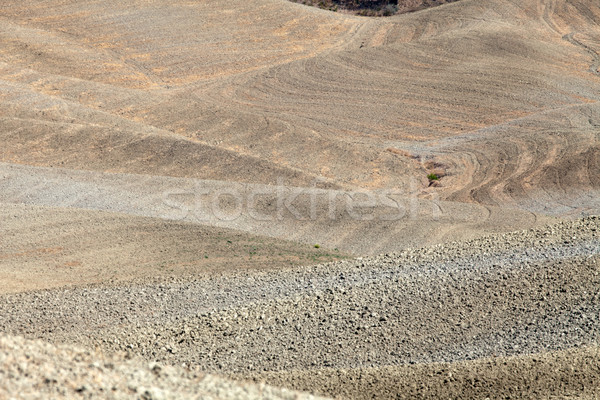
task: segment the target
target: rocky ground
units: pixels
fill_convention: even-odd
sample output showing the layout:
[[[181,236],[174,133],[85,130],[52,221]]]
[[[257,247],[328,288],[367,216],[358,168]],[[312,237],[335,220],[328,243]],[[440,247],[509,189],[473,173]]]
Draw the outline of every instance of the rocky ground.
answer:
[[[575,367],[583,373],[567,376],[565,386],[537,387],[536,391],[547,390],[547,395],[589,387],[589,382],[599,372],[592,361],[600,338],[600,314],[598,290],[600,283],[600,217],[591,217],[537,229],[385,255],[303,268],[241,273],[199,279],[143,280],[124,286],[97,286],[5,295],[0,303],[0,323],[3,333],[103,349],[106,353],[126,352],[144,359],[233,376],[238,379],[264,379],[283,386],[307,390],[329,396],[365,397],[372,392],[372,372],[380,368],[385,379],[408,379],[411,368],[444,369],[435,363],[450,363],[450,369],[468,370],[468,360],[493,359],[476,365],[494,375],[505,359],[517,366],[534,363],[509,357],[538,354],[549,367],[559,363],[562,368],[549,371],[540,365],[541,370],[559,380]],[[515,380],[501,379],[471,385],[466,393],[474,396],[496,390],[505,391]],[[339,387],[326,380],[303,380],[301,371],[309,376],[314,373],[334,374],[343,384]],[[561,351],[584,348],[581,360],[571,365]],[[420,383],[426,386],[436,375],[421,377]],[[399,390],[385,391],[390,398],[399,395]],[[533,374],[520,385],[536,379]],[[372,371],[363,376],[360,370]]]
[[[234,383],[218,377],[186,371],[172,366],[144,362],[130,359],[123,355],[106,356],[100,353],[69,346],[54,346],[45,342],[25,340],[21,338],[9,337],[0,337],[0,397],[5,398],[44,399],[102,398],[107,399],[124,399],[137,398],[146,400],[177,399],[316,399],[317,397],[282,389],[277,389],[264,385]]]

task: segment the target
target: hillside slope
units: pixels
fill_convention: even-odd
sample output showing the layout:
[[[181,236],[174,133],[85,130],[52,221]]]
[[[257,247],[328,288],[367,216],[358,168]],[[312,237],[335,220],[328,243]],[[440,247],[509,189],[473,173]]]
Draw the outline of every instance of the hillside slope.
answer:
[[[218,276],[160,279],[138,278],[132,284],[104,285],[0,295],[0,324],[2,333],[102,349],[105,353],[126,352],[153,361],[185,366],[240,379],[256,379],[323,395],[356,398],[409,396],[482,398],[498,392],[518,398],[597,394],[600,376],[597,345],[600,340],[600,300],[600,218],[594,217],[539,228],[381,256],[301,268],[297,267],[257,272],[249,270]],[[440,374],[450,380],[445,386]]]
[[[523,208],[561,214],[598,208],[585,193],[598,193],[598,53],[600,6],[589,0],[466,1],[382,20],[351,17],[275,0],[253,0],[237,6],[223,0],[201,3],[154,0],[150,2],[91,2],[31,0],[5,3],[0,16],[5,46],[1,56],[3,96],[1,161],[77,168],[274,184],[279,176],[295,186],[307,186],[317,176],[335,188],[406,188],[412,179],[427,193],[427,171],[440,168],[446,174],[436,192],[446,199]]]
[[[290,214],[277,224],[264,224],[248,216],[233,223],[218,221],[220,226],[306,243],[316,243],[362,255],[473,237],[480,234],[535,226],[550,216],[578,216],[598,213],[599,167],[597,105],[599,86],[596,47],[599,9],[593,2],[575,1],[546,2],[497,0],[484,3],[470,0],[382,20],[336,14],[281,1],[254,0],[238,6],[220,0],[207,3],[159,1],[127,3],[116,2],[32,1],[6,3],[0,15],[4,48],[0,57],[2,110],[0,118],[3,170],[17,163],[61,169],[60,176],[78,176],[75,170],[132,174],[160,177],[159,181],[182,177],[183,191],[200,180],[220,181],[218,187],[230,189],[239,183],[333,190],[393,190],[403,211],[417,201],[423,210],[389,222],[365,223],[346,215],[300,222]],[[10,191],[30,184],[32,177],[12,177]],[[305,211],[313,205],[303,196],[294,204]],[[146,189],[161,199],[163,183]],[[26,174],[48,179],[45,170],[22,171]],[[378,239],[383,231],[392,233],[385,244]],[[442,178],[434,183],[426,178],[431,172]],[[15,196],[4,193],[3,202],[15,202]],[[97,192],[87,184],[93,202]],[[117,201],[109,210],[124,208]]]
[[[384,19],[329,12],[283,0],[211,1],[167,0],[3,0],[0,13],[0,397],[37,381],[40,397],[53,381],[42,375],[40,364],[58,372],[75,357],[89,361],[75,377],[98,376],[92,360],[102,354],[72,353],[63,344],[138,357],[124,372],[148,376],[145,361],[182,366],[171,371],[186,385],[207,372],[242,380],[265,380],[273,384],[324,395],[357,398],[385,397],[484,398],[499,394],[511,398],[599,397],[600,301],[600,3],[595,0],[466,0]],[[243,389],[217,379],[212,382],[229,395]],[[16,363],[13,354],[40,356]],[[148,384],[170,384],[149,375]],[[273,388],[273,396],[292,394]]]

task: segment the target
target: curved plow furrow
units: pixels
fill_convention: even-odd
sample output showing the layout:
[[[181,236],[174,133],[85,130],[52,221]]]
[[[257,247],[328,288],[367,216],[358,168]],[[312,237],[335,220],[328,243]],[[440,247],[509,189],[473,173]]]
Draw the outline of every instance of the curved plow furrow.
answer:
[[[482,132],[460,142],[439,149],[440,159],[457,168],[456,177],[450,177],[449,188],[453,187],[459,190],[447,189],[448,199],[480,202],[486,204],[502,204],[550,214],[581,212],[594,212],[599,207],[593,196],[584,195],[599,191],[598,164],[600,160],[600,138],[593,124],[600,110],[597,104],[575,106],[559,111],[545,113],[522,119],[517,123],[497,128],[492,132]],[[456,157],[460,153],[472,155],[469,157]],[[469,180],[461,180],[463,176],[468,176]],[[464,168],[465,174],[457,172]]]

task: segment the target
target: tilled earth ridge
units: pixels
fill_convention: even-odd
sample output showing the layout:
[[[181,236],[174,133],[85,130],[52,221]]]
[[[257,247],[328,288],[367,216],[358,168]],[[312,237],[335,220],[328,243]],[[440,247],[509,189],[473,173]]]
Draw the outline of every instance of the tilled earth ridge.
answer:
[[[568,399],[600,399],[600,388],[597,383],[600,376],[600,347],[594,346],[547,353],[508,357],[496,357],[452,363],[438,363],[383,367],[379,368],[346,369],[324,368],[317,371],[294,370],[259,374],[256,379],[274,385],[282,385],[312,392],[328,393],[342,398],[363,399],[383,398],[396,399],[488,399],[531,399],[535,398]]]
[[[489,357],[541,353],[597,344],[600,339],[600,299],[597,288],[600,284],[600,217],[590,217],[537,229],[368,258],[285,271],[238,274],[227,277],[185,280],[181,278],[162,283],[138,281],[128,286],[107,288],[100,287],[47,291],[3,296],[0,306],[0,325],[5,333],[98,347],[108,352],[125,351],[153,360],[246,377],[253,377],[263,372],[333,368],[374,368],[438,362],[454,362]],[[358,384],[357,393],[367,389]],[[320,393],[333,394],[321,387]]]
[[[284,389],[279,389],[260,384],[236,383],[217,377],[157,363],[149,363],[136,359],[130,359],[123,355],[106,356],[97,352],[65,346],[56,346],[39,341],[26,340],[20,337],[0,336],[0,398],[16,398],[37,399],[82,398],[129,399],[133,398],[148,399],[296,399],[316,399],[317,397]]]

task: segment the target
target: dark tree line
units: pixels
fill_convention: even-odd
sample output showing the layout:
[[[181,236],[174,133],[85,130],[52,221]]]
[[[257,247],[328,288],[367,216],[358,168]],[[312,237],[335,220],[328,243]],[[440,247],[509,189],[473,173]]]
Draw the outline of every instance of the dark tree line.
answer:
[[[360,15],[377,16],[388,16],[400,13],[410,12],[459,0],[291,0],[301,3],[335,11],[342,10],[349,11]]]

